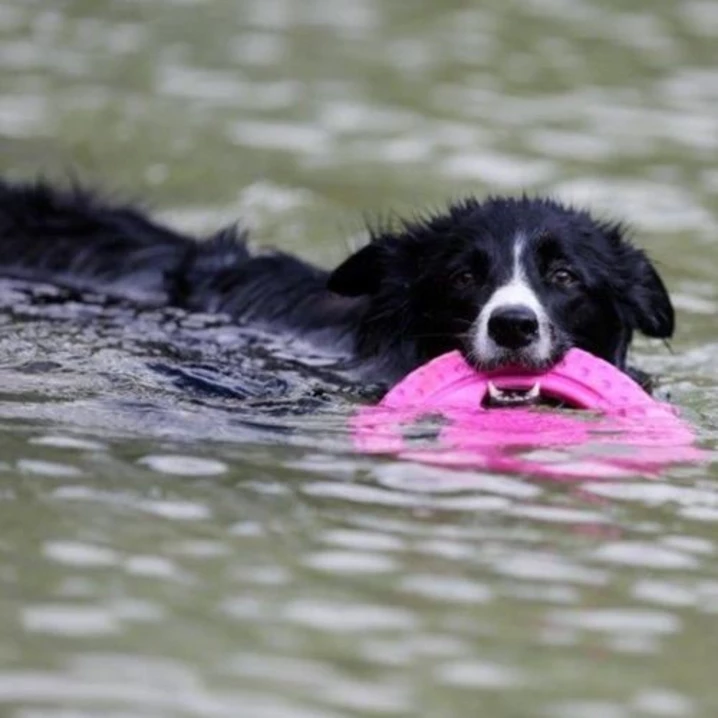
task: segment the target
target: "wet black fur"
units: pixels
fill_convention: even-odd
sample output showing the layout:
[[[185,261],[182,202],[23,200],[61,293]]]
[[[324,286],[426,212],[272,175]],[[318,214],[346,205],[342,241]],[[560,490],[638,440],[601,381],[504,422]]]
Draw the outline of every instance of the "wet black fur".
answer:
[[[469,200],[451,205],[447,211],[425,220],[409,221],[397,230],[375,233],[370,243],[330,273],[282,252],[249,252],[243,232],[231,227],[203,239],[191,237],[159,225],[135,207],[109,203],[82,189],[59,190],[41,182],[32,184],[0,183],[0,276],[47,283],[121,297],[146,306],[174,306],[196,311],[228,314],[235,321],[298,335],[319,346],[342,352],[371,382],[391,384],[427,359],[456,347],[471,355],[466,332],[493,290],[507,279],[513,244],[519,237],[527,243],[527,271],[557,330],[556,358],[570,346],[582,347],[626,370],[626,353],[635,330],[652,337],[670,337],[674,327],[673,308],[662,281],[644,253],[626,241],[620,225],[598,222],[585,212],[572,209],[550,200],[533,198]],[[544,277],[557,262],[570,266],[578,279],[577,286],[563,290],[550,286]]]

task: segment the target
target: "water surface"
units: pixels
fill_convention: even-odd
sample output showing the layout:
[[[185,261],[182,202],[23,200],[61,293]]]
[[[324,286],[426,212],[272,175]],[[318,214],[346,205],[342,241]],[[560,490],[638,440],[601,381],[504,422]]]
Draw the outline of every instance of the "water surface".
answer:
[[[352,396],[322,393],[321,374],[284,366],[279,377],[262,349],[236,355],[237,333],[202,318],[144,316],[130,323],[46,301],[39,317],[20,296],[0,323],[0,715],[16,718],[165,717],[331,718],[382,716],[609,718],[717,715],[718,607],[718,494],[715,467],[675,467],[660,479],[551,485],[523,477],[460,473],[353,455],[341,426],[353,408]],[[703,445],[715,450],[718,433],[717,229],[718,219],[718,8],[707,0],[520,0],[488,2],[365,0],[0,0],[0,169],[9,176],[83,177],[122,197],[140,198],[178,226],[202,233],[240,217],[256,238],[331,265],[364,238],[364,219],[413,213],[469,193],[542,191],[592,207],[601,217],[624,218],[661,268],[678,307],[679,332],[670,347],[642,341],[635,350],[638,364],[663,376],[662,387],[696,425]]]

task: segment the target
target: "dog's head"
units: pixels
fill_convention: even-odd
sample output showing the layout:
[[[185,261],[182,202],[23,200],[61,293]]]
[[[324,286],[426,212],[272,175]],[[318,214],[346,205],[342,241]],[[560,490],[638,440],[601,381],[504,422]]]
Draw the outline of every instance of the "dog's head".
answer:
[[[344,296],[366,296],[367,309],[359,334],[359,349],[364,356],[385,356],[400,374],[445,351],[459,348],[473,365],[485,369],[508,365],[538,369],[556,363],[570,347],[580,347],[624,369],[627,349],[635,329],[650,337],[671,337],[674,326],[673,308],[663,283],[644,253],[626,241],[621,226],[596,221],[588,214],[549,200],[525,198],[512,199],[494,198],[481,203],[471,200],[450,206],[447,212],[422,221],[404,223],[402,231],[376,233],[369,244],[351,256],[330,275],[328,289]]]

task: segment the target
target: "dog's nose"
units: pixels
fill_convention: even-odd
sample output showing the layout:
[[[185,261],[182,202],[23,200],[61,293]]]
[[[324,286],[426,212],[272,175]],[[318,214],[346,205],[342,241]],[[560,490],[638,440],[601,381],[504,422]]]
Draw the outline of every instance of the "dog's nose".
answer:
[[[525,306],[519,305],[511,305],[495,309],[490,316],[488,324],[488,331],[489,335],[497,345],[510,349],[517,349],[526,346],[536,339],[538,335],[539,325],[537,317],[533,310]]]

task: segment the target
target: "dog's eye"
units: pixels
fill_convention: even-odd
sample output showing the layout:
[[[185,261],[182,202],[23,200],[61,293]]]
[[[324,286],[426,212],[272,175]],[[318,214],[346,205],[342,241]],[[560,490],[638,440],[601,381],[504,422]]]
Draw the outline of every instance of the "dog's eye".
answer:
[[[560,288],[568,288],[574,286],[578,281],[577,275],[570,269],[564,266],[559,266],[550,271],[547,278],[549,283]]]
[[[452,279],[452,283],[456,288],[463,289],[470,287],[474,284],[474,274],[470,271],[463,271],[456,274]]]

